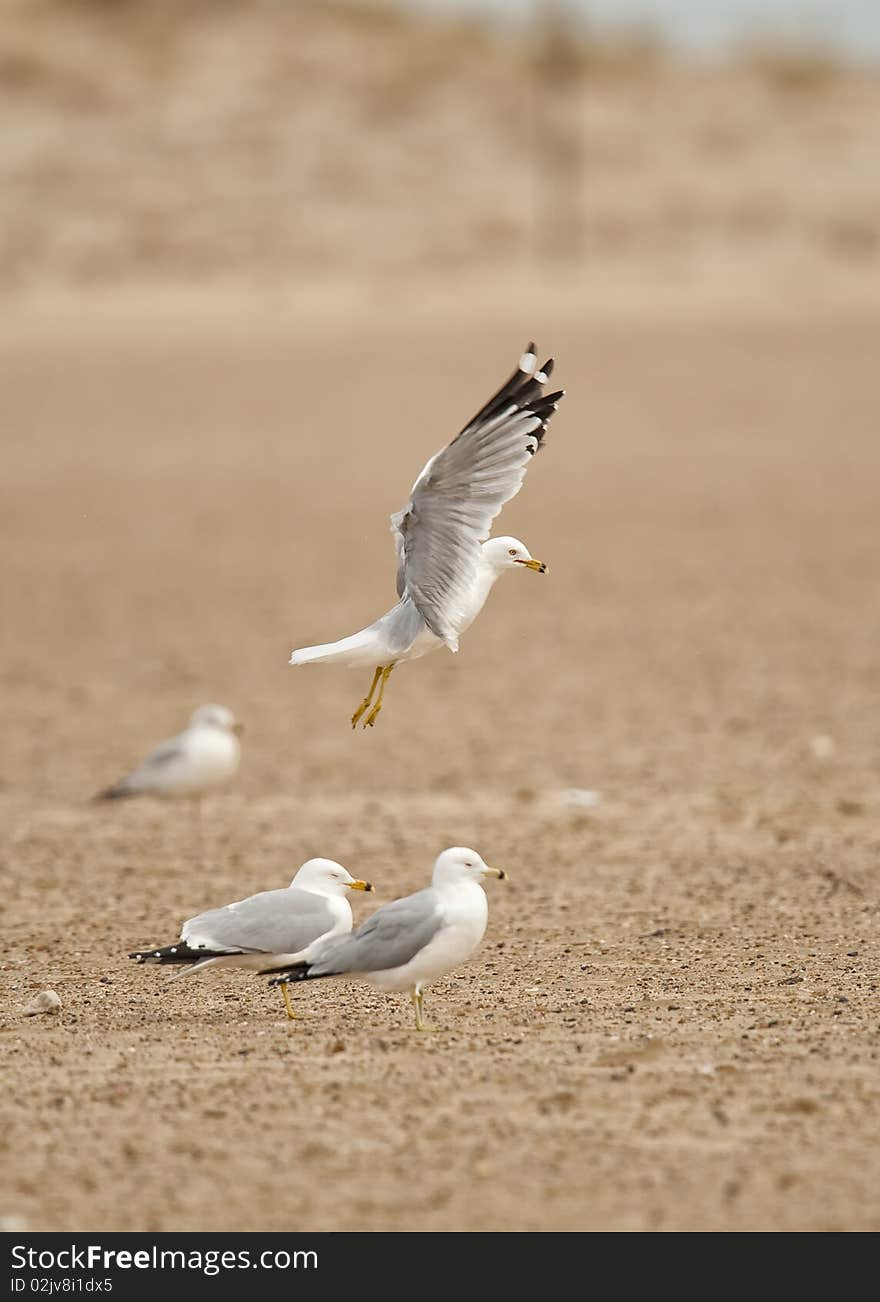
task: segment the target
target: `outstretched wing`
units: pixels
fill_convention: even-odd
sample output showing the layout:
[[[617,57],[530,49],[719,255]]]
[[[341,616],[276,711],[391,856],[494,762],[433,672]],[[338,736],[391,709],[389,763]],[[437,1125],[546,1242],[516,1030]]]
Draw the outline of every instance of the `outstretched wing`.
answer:
[[[563,390],[545,396],[542,389],[553,369],[552,358],[538,370],[534,344],[529,344],[515,372],[447,447],[430,458],[414,484],[409,504],[390,518],[398,556],[397,595],[409,595],[431,631],[454,649],[457,645],[455,626],[478,571],[481,542],[488,537],[492,523],[506,502],[518,492],[531,458],[542,444],[548,423],[563,395]]]

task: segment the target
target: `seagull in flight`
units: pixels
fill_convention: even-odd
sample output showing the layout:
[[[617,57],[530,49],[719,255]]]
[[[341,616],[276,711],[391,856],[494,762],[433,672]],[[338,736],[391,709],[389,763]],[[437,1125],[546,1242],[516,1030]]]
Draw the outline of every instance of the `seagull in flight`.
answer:
[[[381,709],[388,678],[396,665],[445,646],[456,653],[460,636],[478,616],[496,580],[506,571],[521,567],[544,574],[548,566],[533,557],[524,543],[513,537],[489,537],[491,526],[504,504],[518,493],[531,459],[543,444],[546,429],[565,391],[544,394],[543,389],[553,369],[552,358],[539,367],[534,343],[528,345],[512,375],[446,448],[431,457],[415,481],[408,504],[390,518],[397,554],[397,604],[372,625],[336,642],[293,650],[290,664],[328,663],[374,669],[370,690],[351,717],[352,728],[365,716],[363,726],[373,727]]]

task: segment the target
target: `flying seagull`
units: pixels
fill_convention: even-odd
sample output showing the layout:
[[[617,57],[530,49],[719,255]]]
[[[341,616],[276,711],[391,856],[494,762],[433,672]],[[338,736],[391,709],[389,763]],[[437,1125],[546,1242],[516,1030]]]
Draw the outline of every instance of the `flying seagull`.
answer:
[[[238,770],[240,759],[240,745],[237,734],[242,730],[231,711],[221,705],[204,705],[194,712],[186,729],[178,735],[163,742],[131,773],[100,793],[98,799],[110,800],[150,794],[160,796],[197,795],[232,778]]]
[[[140,963],[184,965],[172,980],[209,968],[236,967],[260,972],[273,970],[319,938],[350,933],[352,926],[352,911],[345,893],[349,890],[373,891],[371,883],[353,878],[343,866],[329,859],[317,858],[302,864],[288,888],[268,891],[195,916],[184,923],[178,943],[128,954]],[[294,1018],[286,983],[280,983],[288,1018]]]
[[[534,343],[529,344],[511,377],[446,448],[431,457],[414,483],[408,504],[390,518],[398,559],[397,582],[398,603],[371,626],[339,641],[292,651],[290,664],[333,662],[350,667],[374,667],[370,690],[351,718],[353,729],[366,713],[363,727],[373,726],[381,709],[387,680],[396,664],[419,657],[444,645],[457,652],[460,636],[479,614],[496,580],[505,570],[523,567],[545,574],[547,565],[532,557],[526,545],[514,537],[489,538],[491,526],[505,503],[518,493],[531,458],[541,448],[548,424],[565,391],[544,395],[543,388],[553,369],[552,359],[538,368]]]
[[[488,904],[481,882],[487,876],[505,879],[504,871],[487,866],[474,850],[457,846],[441,853],[435,863],[431,887],[381,907],[351,935],[326,937],[312,944],[269,983],[286,987],[287,983],[334,976],[359,976],[385,991],[410,991],[418,1030],[428,1029],[423,1020],[423,988],[470,957],[480,944],[487,926]]]

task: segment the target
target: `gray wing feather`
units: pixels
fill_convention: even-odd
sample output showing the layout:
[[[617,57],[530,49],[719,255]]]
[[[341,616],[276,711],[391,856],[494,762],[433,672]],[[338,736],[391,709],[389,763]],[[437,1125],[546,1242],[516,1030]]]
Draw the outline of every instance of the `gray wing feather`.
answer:
[[[428,889],[383,906],[352,934],[328,939],[309,963],[309,971],[317,976],[386,971],[406,964],[432,939],[442,925],[443,917],[435,889]]]
[[[137,793],[152,790],[171,766],[184,756],[184,744],[182,738],[178,737],[160,744],[136,769],[109,788],[103,794],[105,798]]]
[[[390,659],[411,647],[416,638],[425,626],[425,621],[411,598],[407,594],[402,600],[377,622],[376,627],[381,629],[384,642]]]
[[[455,625],[478,570],[480,546],[504,504],[519,491],[530,460],[539,447],[562,392],[544,396],[543,385],[552,370],[552,359],[537,372],[534,345],[529,346],[517,371],[447,447],[431,458],[416,481],[409,504],[390,518],[398,557],[397,595],[409,594],[431,631],[455,649],[457,645]]]
[[[184,755],[184,745],[182,739],[178,737],[161,744],[132,772],[118,781],[101,793],[97,798],[104,800],[126,797],[142,793],[161,789],[163,776],[167,776],[168,770]]]
[[[183,757],[185,752],[185,745],[182,737],[177,737],[161,744],[152,752],[147,757],[131,776],[132,780],[155,769],[163,769],[169,764]]]
[[[201,945],[208,949],[279,954],[297,953],[308,946],[334,926],[334,916],[325,897],[291,887],[261,893],[233,905],[208,911],[189,920],[185,923],[180,937],[197,949]]]

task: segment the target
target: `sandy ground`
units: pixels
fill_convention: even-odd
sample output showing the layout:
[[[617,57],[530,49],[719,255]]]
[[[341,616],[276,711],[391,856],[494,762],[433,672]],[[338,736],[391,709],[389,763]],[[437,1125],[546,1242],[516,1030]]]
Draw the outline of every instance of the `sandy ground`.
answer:
[[[5,318],[0,327],[4,395],[2,706],[3,955],[0,1213],[33,1229],[879,1230],[877,850],[880,843],[876,372],[880,311],[603,321],[513,298],[496,309],[412,322],[390,309],[325,317],[231,309],[112,316],[92,309]],[[289,647],[348,633],[386,608],[394,583],[388,520],[423,461],[475,408],[532,331],[556,352],[569,397],[504,524],[551,565],[549,576],[509,576],[454,658],[442,653],[398,671],[377,729],[353,735],[347,718],[367,684],[342,670],[287,668]],[[186,915],[284,882],[306,856],[327,853],[378,884],[377,903],[422,886],[440,848],[468,842],[511,875],[490,888],[490,928],[478,957],[429,993],[436,1034],[416,1036],[405,1001],[361,987],[317,984],[296,994],[303,1016],[291,1026],[263,979],[221,973],[171,987],[124,957],[130,947],[171,940]],[[235,788],[207,800],[201,832],[187,804],[90,805],[89,797],[206,699],[229,703],[246,723],[245,763]],[[45,985],[61,993],[61,1016],[24,1019],[21,1007]],[[571,786],[602,791],[596,809],[568,808],[560,793]]]

